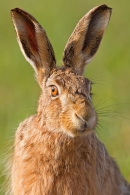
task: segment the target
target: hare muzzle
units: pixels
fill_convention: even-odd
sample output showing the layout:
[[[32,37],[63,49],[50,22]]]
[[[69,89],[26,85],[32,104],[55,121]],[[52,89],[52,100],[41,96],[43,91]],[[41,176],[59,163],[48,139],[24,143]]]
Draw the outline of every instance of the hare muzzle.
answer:
[[[78,100],[76,104],[74,104],[74,111],[73,109],[74,115],[73,113],[74,117],[73,115],[72,120],[74,127],[74,131],[72,132],[73,136],[77,136],[84,135],[90,132],[95,128],[97,120],[96,112],[95,111],[91,105],[88,101],[87,98],[83,98],[83,100],[81,101],[82,98],[80,97],[79,96],[80,100],[79,102]]]

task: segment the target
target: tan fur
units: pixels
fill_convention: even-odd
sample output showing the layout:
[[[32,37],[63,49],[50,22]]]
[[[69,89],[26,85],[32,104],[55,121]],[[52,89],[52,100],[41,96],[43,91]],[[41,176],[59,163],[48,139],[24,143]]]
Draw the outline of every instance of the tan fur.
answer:
[[[96,136],[95,130],[98,119],[96,112],[93,107],[91,100],[91,83],[88,79],[81,76],[85,63],[91,60],[98,48],[104,31],[107,26],[112,10],[105,5],[101,5],[93,9],[81,19],[66,45],[63,60],[64,67],[58,69],[55,65],[55,59],[53,50],[45,32],[35,19],[29,14],[17,8],[11,11],[11,13],[18,38],[18,42],[24,55],[36,71],[39,83],[42,90],[38,103],[38,107],[36,115],[30,117],[21,123],[16,131],[14,147],[13,161],[11,169],[11,185],[10,194],[17,195],[130,195],[130,187],[121,174],[119,169],[115,162],[109,155],[106,149]],[[52,86],[57,87],[58,93],[55,97],[52,92]],[[30,32],[32,32],[30,39]],[[23,27],[21,31],[21,26]]]

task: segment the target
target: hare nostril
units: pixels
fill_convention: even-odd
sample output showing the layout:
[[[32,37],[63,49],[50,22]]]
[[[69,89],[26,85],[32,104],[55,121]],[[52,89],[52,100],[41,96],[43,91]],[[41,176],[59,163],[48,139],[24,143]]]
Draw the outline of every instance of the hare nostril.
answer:
[[[86,123],[85,119],[84,118],[80,116],[75,113],[76,118],[78,118],[78,120],[83,121],[81,122]]]
[[[87,127],[87,123],[85,121],[84,125],[84,129],[88,128]]]
[[[75,112],[75,115],[79,122],[80,126],[80,130],[78,130],[82,132],[86,131],[87,127],[87,122],[80,116],[78,116]]]

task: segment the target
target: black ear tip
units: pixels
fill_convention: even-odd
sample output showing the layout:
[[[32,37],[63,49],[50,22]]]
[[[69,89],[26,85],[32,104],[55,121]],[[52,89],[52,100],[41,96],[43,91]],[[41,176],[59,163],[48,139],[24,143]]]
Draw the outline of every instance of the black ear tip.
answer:
[[[95,10],[95,14],[97,12],[110,12],[111,15],[112,11],[112,8],[108,7],[106,4],[102,4],[104,5],[97,6]]]
[[[15,9],[11,9],[10,13],[11,11],[11,15],[15,14],[27,16],[28,14],[28,17],[31,17],[31,15],[23,10],[19,8],[13,8]]]
[[[113,9],[109,7],[105,4],[101,5],[98,7],[101,8],[105,10],[106,9],[111,9],[109,10]]]
[[[15,9],[11,9],[10,11],[12,18],[14,14],[21,14],[22,12],[23,11],[19,8],[13,8]]]
[[[9,11],[13,12],[21,12],[21,9],[19,8],[14,8]]]

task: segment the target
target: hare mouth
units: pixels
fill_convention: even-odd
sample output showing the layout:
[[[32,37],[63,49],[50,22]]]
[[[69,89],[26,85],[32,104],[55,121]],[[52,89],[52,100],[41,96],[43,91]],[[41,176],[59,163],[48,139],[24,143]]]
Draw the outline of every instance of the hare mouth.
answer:
[[[79,133],[85,133],[83,132],[87,131],[87,126],[86,121],[79,130],[76,131]]]
[[[82,134],[83,133],[87,130],[85,129],[79,129],[81,130],[77,130],[77,132]]]

